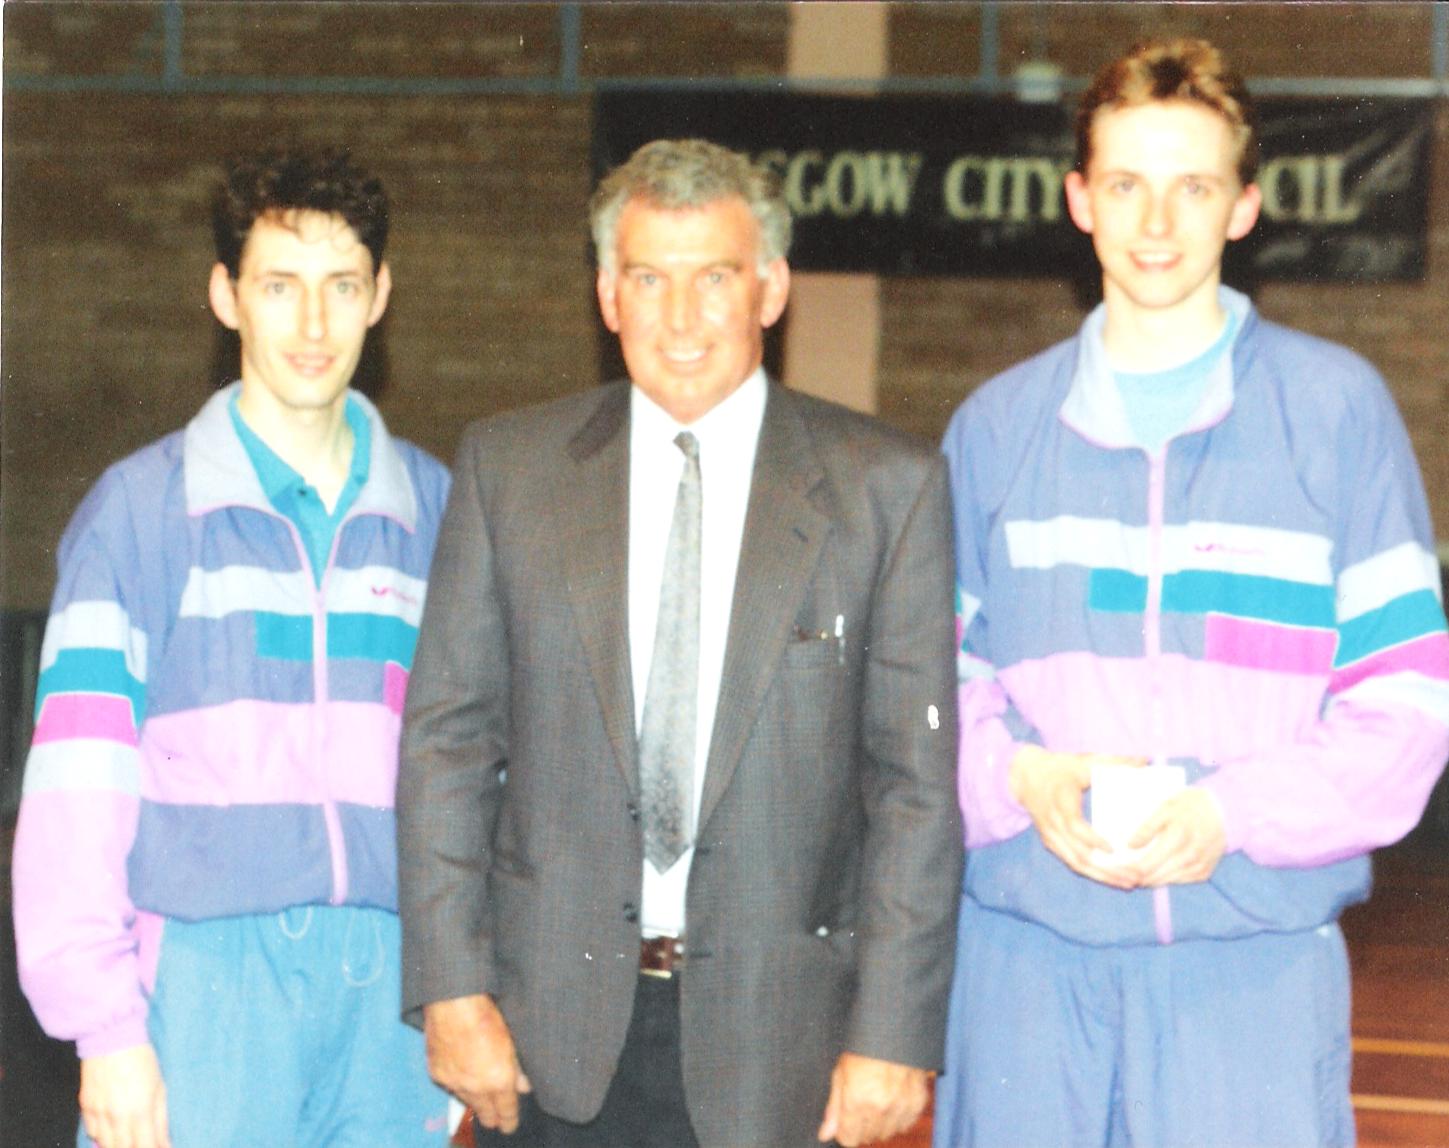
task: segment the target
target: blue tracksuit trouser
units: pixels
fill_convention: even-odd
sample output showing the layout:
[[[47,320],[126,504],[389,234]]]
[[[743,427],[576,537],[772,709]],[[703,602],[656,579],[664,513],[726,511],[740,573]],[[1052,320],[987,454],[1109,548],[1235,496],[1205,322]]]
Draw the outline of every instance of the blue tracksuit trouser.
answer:
[[[1350,1087],[1349,971],[1344,941],[1336,923],[1304,932],[1138,946],[1100,947],[1077,944],[1037,924],[982,907],[968,896],[962,902],[945,1072],[937,1083],[934,1148],[1347,1148],[1355,1142]]]
[[[400,930],[396,913],[367,908],[310,906],[275,914],[225,918],[193,923],[169,919],[164,924],[148,1026],[166,1088],[168,1116],[173,1148],[440,1148],[447,1143],[447,1097],[427,1076],[422,1036],[400,1020]],[[82,1128],[77,1142],[83,1148],[91,1146]]]

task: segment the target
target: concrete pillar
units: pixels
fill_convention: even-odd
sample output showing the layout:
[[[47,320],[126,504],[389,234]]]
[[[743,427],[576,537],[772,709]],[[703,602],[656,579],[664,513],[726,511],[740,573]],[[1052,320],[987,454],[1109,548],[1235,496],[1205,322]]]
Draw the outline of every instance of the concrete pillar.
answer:
[[[783,372],[786,385],[872,414],[877,410],[877,374],[880,332],[879,277],[864,274],[794,273],[786,319]],[[792,3],[786,74],[792,77],[878,79],[886,77],[888,40],[887,3],[822,1]]]

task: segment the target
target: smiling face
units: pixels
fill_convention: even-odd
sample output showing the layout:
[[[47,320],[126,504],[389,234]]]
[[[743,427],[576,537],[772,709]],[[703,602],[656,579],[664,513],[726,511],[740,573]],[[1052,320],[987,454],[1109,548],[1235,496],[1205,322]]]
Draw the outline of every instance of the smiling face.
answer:
[[[788,267],[780,258],[759,269],[759,227],[745,201],[730,197],[696,208],[669,210],[632,198],[618,215],[612,270],[599,269],[596,287],[604,323],[617,335],[632,382],[680,423],[694,422],[738,388],[763,360],[763,330],[779,319],[788,296]]]
[[[1178,100],[1157,102],[1100,111],[1092,124],[1092,150],[1087,172],[1067,174],[1066,189],[1069,211],[1078,228],[1091,235],[1101,267],[1109,317],[1147,319],[1151,313],[1216,314],[1224,244],[1247,235],[1256,221],[1261,200],[1256,185],[1242,187],[1237,174],[1237,148],[1231,127],[1220,114],[1203,105]]]
[[[266,422],[276,418],[308,417],[309,412],[339,416],[369,328],[382,318],[391,284],[386,263],[374,273],[371,254],[340,216],[299,210],[280,217],[264,216],[254,222],[242,251],[237,280],[232,280],[221,263],[213,267],[209,300],[220,322],[239,333],[241,345],[242,410]]]

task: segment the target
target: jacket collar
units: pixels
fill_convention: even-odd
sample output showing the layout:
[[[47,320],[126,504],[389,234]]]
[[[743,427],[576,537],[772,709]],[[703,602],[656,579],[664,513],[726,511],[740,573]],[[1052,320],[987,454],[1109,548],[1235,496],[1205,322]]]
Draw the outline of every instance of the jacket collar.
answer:
[[[1104,303],[1097,306],[1086,318],[1077,338],[1077,355],[1067,396],[1058,413],[1066,425],[1096,445],[1108,448],[1143,448],[1133,433],[1106,353],[1102,335],[1106,313]],[[1239,330],[1233,347],[1221,357],[1183,434],[1203,430],[1225,419],[1234,400],[1236,348],[1242,345],[1248,329],[1256,323],[1256,311],[1246,296],[1226,286],[1219,286],[1220,305],[1238,317]]]
[[[212,395],[185,429],[183,439],[183,466],[187,512],[194,517],[228,506],[239,506],[275,513],[245,449],[232,424],[228,406],[241,385],[238,380]],[[347,516],[374,514],[395,520],[411,533],[416,529],[418,514],[416,494],[404,461],[373,404],[356,391],[348,391],[350,400],[357,403],[370,424],[371,446],[368,478]]]

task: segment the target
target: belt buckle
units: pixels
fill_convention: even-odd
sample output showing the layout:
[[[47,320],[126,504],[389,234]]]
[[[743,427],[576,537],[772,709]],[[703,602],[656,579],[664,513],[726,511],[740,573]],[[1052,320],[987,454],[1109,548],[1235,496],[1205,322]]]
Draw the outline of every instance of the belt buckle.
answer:
[[[675,966],[682,963],[684,959],[684,945],[681,938],[665,936],[650,938],[641,938],[640,955],[640,974],[659,979],[673,979]]]

